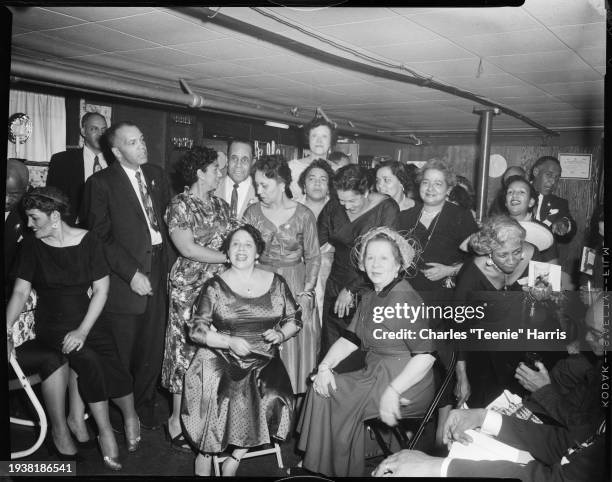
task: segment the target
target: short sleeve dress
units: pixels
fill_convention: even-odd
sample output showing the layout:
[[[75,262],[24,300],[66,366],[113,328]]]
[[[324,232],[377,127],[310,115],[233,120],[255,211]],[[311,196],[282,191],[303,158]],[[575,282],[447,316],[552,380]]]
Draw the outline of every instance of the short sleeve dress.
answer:
[[[171,269],[169,277],[169,315],[166,333],[164,357],[161,376],[161,384],[173,394],[181,394],[183,387],[183,377],[197,348],[186,339],[186,324],[192,315],[192,308],[203,284],[215,274],[225,269],[223,264],[206,263],[179,256]],[[212,195],[207,202],[192,194],[186,188],[184,192],[175,196],[167,207],[165,218],[170,233],[177,229],[192,231],[194,243],[201,246],[219,250],[226,234],[239,224],[231,217],[229,205],[223,200]]]
[[[356,335],[366,353],[366,367],[357,371],[334,375],[337,388],[328,399],[318,395],[311,387],[307,393],[298,424],[299,439],[298,449],[305,452],[303,466],[308,470],[330,476],[341,477],[345,476],[360,477],[364,475],[366,430],[363,421],[378,415],[380,398],[387,387],[403,370],[408,362],[415,354],[432,351],[433,343],[424,336],[416,336],[413,340],[397,338],[392,340],[386,336],[389,332],[400,333],[406,328],[418,333],[428,325],[425,319],[419,318],[413,321],[397,317],[385,319],[382,323],[374,323],[373,314],[376,308],[395,307],[397,303],[419,306],[423,301],[406,280],[397,279],[380,292],[369,291],[362,299],[348,329]],[[411,401],[407,407],[411,413],[404,412],[406,416],[424,414],[434,394],[434,381],[432,369],[424,377],[401,395]]]
[[[67,333],[78,328],[88,310],[90,301],[88,291],[94,281],[99,280],[108,275],[109,271],[100,239],[93,232],[88,231],[77,245],[62,247],[51,246],[32,236],[24,237],[14,277],[30,282],[37,292],[38,300],[35,317],[35,332],[38,341],[62,354],[63,339]],[[132,392],[132,381],[119,359],[112,335],[106,325],[99,320],[92,328],[81,350],[74,350],[66,356],[71,366],[78,375],[79,390],[84,401],[90,403],[123,396]]]
[[[266,330],[292,322],[301,327],[300,311],[284,279],[275,273],[269,291],[259,297],[249,298],[238,295],[217,275],[205,283],[198,298],[194,316],[188,326],[190,337],[199,347],[185,376],[181,416],[187,440],[202,453],[218,453],[224,451],[228,445],[239,447],[253,447],[272,442],[272,438],[284,441],[291,430],[293,397],[290,381],[283,364],[278,356],[278,348],[264,341],[262,335]],[[212,348],[203,345],[206,334],[212,328],[223,334],[245,338],[256,349],[245,357],[237,358],[229,350]]]
[[[316,219],[312,211],[298,202],[294,214],[284,223],[278,227],[264,215],[259,202],[248,207],[243,217],[243,221],[256,227],[261,233],[266,246],[259,260],[261,268],[281,275],[287,282],[294,297],[303,292],[306,285],[315,286],[320,267],[321,257],[317,234]],[[311,298],[311,303],[301,298],[302,318],[303,328],[296,336],[286,342],[281,349],[281,358],[288,371],[295,393],[305,393],[309,377],[316,365],[320,342],[320,322],[315,300]]]

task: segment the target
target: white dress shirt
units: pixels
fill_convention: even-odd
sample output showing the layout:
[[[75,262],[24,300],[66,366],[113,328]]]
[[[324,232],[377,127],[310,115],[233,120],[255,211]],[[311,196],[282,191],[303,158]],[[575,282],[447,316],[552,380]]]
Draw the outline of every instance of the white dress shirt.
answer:
[[[84,167],[84,178],[85,182],[93,173],[94,161],[95,156],[97,155],[101,166],[103,169],[107,167],[107,162],[106,162],[102,153],[97,154],[93,152],[87,145],[84,145],[83,151]]]
[[[139,201],[141,208],[150,231],[152,245],[158,245],[162,243],[162,237],[160,232],[152,228],[147,215],[144,205],[143,201],[141,198],[140,191],[136,177],[136,172],[140,172],[142,181],[146,185],[147,181],[140,168],[136,170],[129,168],[121,164],[121,166],[128,176],[129,179]]]
[[[237,188],[238,197],[237,204],[237,213],[240,213],[244,204],[247,200],[249,189],[252,185],[252,181],[251,177],[248,177],[240,183]],[[225,187],[224,192],[225,196],[224,200],[231,206],[231,199],[233,187],[235,183],[229,176],[225,176]]]

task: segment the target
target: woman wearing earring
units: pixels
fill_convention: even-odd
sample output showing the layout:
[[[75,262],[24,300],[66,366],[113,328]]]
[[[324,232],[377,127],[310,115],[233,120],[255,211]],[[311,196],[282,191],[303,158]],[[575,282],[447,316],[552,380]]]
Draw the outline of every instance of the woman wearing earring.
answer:
[[[220,275],[216,275],[204,284],[187,327],[190,338],[199,348],[185,376],[181,416],[186,436],[198,452],[195,462],[195,475],[211,475],[212,456],[231,448],[230,456],[223,463],[222,476],[235,476],[240,461],[249,448],[271,443],[272,439],[285,440],[291,430],[293,405],[291,384],[285,368],[278,355],[278,347],[297,334],[301,327],[300,310],[283,278],[277,274],[259,268],[255,261],[263,254],[265,243],[257,229],[247,224],[229,233],[221,249],[229,258],[230,267]]]
[[[79,391],[83,399],[88,405],[98,428],[98,441],[105,466],[112,470],[120,470],[119,451],[108,413],[108,398],[112,399],[122,412],[128,453],[137,451],[140,441],[140,425],[134,406],[131,377],[121,364],[113,338],[107,326],[96,322],[106,302],[109,286],[109,271],[100,240],[92,232],[70,226],[64,220],[69,211],[68,198],[55,187],[40,187],[24,195],[23,204],[33,236],[24,237],[16,269],[16,279],[12,295],[6,309],[7,326],[9,333],[22,310],[32,288],[36,289],[38,300],[35,317],[36,339],[46,347],[67,358],[70,366],[77,374]],[[91,288],[91,298],[87,293]]]
[[[290,188],[294,200],[301,198],[301,190],[298,183],[301,174],[310,164],[314,159],[322,159],[326,160],[330,152],[332,146],[335,145],[336,137],[335,125],[328,121],[322,117],[315,117],[309,124],[304,127],[305,137],[305,141],[308,145],[309,149],[309,153],[307,157],[300,159],[291,160],[289,163],[292,181]]]
[[[307,395],[298,425],[299,438],[298,449],[304,452],[303,467],[313,472],[336,477],[364,477],[366,429],[363,422],[378,415],[388,426],[395,426],[400,415],[400,403],[405,416],[418,416],[426,411],[434,392],[434,380],[431,368],[434,362],[432,341],[417,336],[415,340],[399,339],[395,335],[407,327],[416,333],[427,327],[427,321],[420,317],[409,320],[395,314],[396,305],[420,306],[423,300],[400,274],[411,267],[416,254],[412,243],[390,228],[378,227],[367,232],[359,241],[358,258],[359,269],[365,271],[374,288],[365,293],[348,328],[326,353],[319,365]],[[334,371],[338,364],[359,348],[366,352],[366,366],[360,370],[339,374]]]
[[[229,205],[223,200],[213,195],[221,177],[217,161],[217,153],[212,149],[197,146],[186,152],[177,164],[177,170],[186,185],[184,192],[174,197],[167,208],[165,216],[171,238],[180,255],[169,273],[169,315],[161,377],[161,383],[172,395],[172,411],[165,429],[167,439],[174,449],[192,451],[183,436],[180,421],[181,399],[184,375],[197,348],[186,339],[186,324],[191,317],[193,304],[204,282],[222,270],[227,257],[219,250],[227,232],[237,226],[237,221],[231,218]]]
[[[259,259],[259,267],[264,270],[272,271],[282,276],[290,287],[292,295],[302,308],[302,330],[296,337],[286,342],[281,351],[281,358],[289,374],[295,394],[305,393],[309,376],[316,365],[320,335],[320,324],[315,301],[315,288],[320,265],[320,252],[316,226],[316,219],[310,209],[290,198],[288,186],[291,182],[291,174],[288,165],[282,156],[261,156],[255,163],[252,169],[255,188],[260,201],[248,207],[243,216],[243,221],[254,226],[260,231],[265,242],[265,248]]]
[[[411,193],[414,188],[403,164],[397,161],[386,161],[378,165],[376,173],[376,190],[381,193],[386,194],[393,198],[397,203],[401,211],[407,210],[415,206],[415,201],[405,193]]]
[[[537,248],[525,241],[526,230],[515,220],[503,214],[485,220],[480,230],[470,237],[469,246],[477,255],[463,266],[457,277],[457,283],[454,295],[457,302],[467,305],[471,302],[484,303],[486,298],[488,307],[486,321],[494,326],[497,319],[501,320],[511,314],[518,319],[520,315],[519,310],[522,305],[522,287],[517,281],[527,276],[530,260],[540,260]],[[458,362],[461,373],[466,377],[460,379],[464,392],[470,393],[470,407],[484,407],[507,388],[515,394],[523,391],[514,378],[514,370],[521,356],[514,352],[473,352],[467,353],[466,359]],[[496,292],[515,291],[519,293],[501,296]]]
[[[331,271],[325,289],[320,356],[322,357],[337,339],[341,337],[349,323],[357,305],[360,292],[367,289],[369,284],[363,273],[359,271],[352,254],[357,239],[371,229],[380,226],[394,227],[399,211],[397,203],[387,195],[371,192],[368,187],[367,170],[357,165],[352,164],[339,169],[334,176],[333,181],[338,199],[331,199],[322,210],[318,219],[319,244],[331,244],[335,250]],[[342,362],[338,370],[348,371],[360,368],[363,362],[360,352],[356,352]]]

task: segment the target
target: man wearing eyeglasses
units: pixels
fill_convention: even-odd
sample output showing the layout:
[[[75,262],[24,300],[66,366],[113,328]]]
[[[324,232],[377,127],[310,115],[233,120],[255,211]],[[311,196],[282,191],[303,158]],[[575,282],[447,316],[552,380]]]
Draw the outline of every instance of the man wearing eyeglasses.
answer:
[[[232,215],[238,219],[242,218],[244,212],[249,205],[257,201],[256,193],[251,179],[250,172],[253,162],[253,146],[250,141],[242,139],[233,139],[229,144],[228,148],[227,171],[227,176],[220,182],[215,194],[226,201],[230,206]]]

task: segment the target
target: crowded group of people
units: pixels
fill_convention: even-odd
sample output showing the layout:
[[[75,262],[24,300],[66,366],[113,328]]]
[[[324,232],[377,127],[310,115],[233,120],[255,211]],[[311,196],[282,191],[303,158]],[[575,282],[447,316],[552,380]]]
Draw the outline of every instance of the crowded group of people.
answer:
[[[160,428],[155,409],[158,383],[171,395],[171,411],[163,425],[167,441],[174,449],[195,452],[194,474],[212,475],[212,457],[226,452],[221,474],[233,476],[249,448],[296,436],[304,470],[330,476],[364,476],[366,433],[363,421],[376,416],[391,427],[403,416],[423,415],[435,393],[434,361],[457,349],[450,343],[388,337],[408,326],[400,315],[373,322],[372,314],[400,303],[415,306],[467,301],[477,293],[523,291],[530,260],[561,263],[557,245],[574,237],[577,228],[566,200],[553,195],[562,171],[558,159],[548,156],[535,160],[529,176],[515,165],[507,171],[489,217],[477,223],[473,188],[467,179],[456,174],[447,160],[431,159],[419,169],[397,161],[385,161],[369,172],[341,152],[332,152],[336,135],[334,124],[318,116],[305,129],[308,156],[288,161],[279,155],[254,156],[252,142],[242,138],[228,142],[226,175],[221,172],[216,151],[200,145],[186,151],[175,167],[185,189],[172,198],[164,169],[148,162],[147,143],[138,125],[124,121],[108,126],[102,115],[88,112],[80,121],[84,147],[52,156],[46,186],[28,190],[27,168],[17,160],[8,161],[5,216],[6,280],[12,288],[6,309],[10,351],[25,368],[41,373],[43,398],[50,419],[52,446],[60,458],[75,459],[80,444],[93,443],[83,415],[88,408],[97,426],[97,440],[105,465],[114,471],[123,468],[115,433],[123,433],[128,453],[139,450],[142,430]],[[441,403],[438,442],[462,440],[465,428],[484,427],[496,435],[515,422],[502,421],[483,409],[512,382],[531,396],[556,382],[542,363],[529,369],[517,354],[485,352],[459,352],[453,390]],[[580,355],[579,382],[561,387],[570,395],[562,401],[580,407],[584,417],[556,417],[557,429],[571,431],[579,424],[593,428],[600,416],[584,378],[594,380],[597,362]],[[375,475],[446,475],[467,473],[468,468],[417,452],[403,452],[382,463]],[[37,298],[34,337],[14,348],[14,334],[33,291]],[[596,357],[601,355],[601,320],[592,297],[584,331]],[[533,471],[567,472],[559,457],[548,454]],[[574,362],[559,354],[543,359],[552,375]],[[445,330],[442,325],[418,316],[409,327]],[[539,410],[555,418],[549,397],[541,397]],[[482,473],[524,474],[517,468],[503,473],[498,466]],[[109,399],[120,410],[119,422],[109,409]],[[603,227],[593,224],[600,234],[596,250],[602,247]],[[459,410],[466,402],[482,411]],[[576,331],[572,352],[580,352]],[[570,470],[582,463],[572,456]]]

